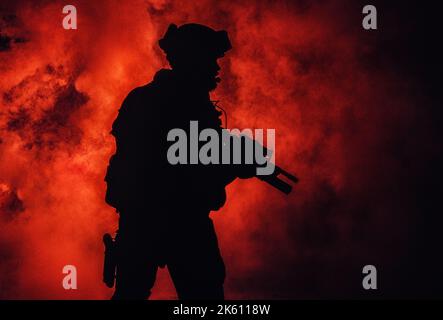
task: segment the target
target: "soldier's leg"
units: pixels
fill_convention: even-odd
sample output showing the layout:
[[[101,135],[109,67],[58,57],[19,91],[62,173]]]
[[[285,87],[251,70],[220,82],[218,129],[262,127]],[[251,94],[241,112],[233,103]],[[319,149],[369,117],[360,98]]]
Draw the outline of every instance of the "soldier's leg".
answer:
[[[116,289],[112,298],[113,300],[132,299],[143,300],[149,298],[153,286],[155,281],[158,265],[149,249],[149,245],[144,238],[142,232],[133,224],[129,225],[127,222],[120,219],[120,229],[116,241],[117,251]]]
[[[125,255],[125,257],[118,262],[116,274],[116,287],[115,292],[112,298],[114,300],[144,300],[149,298],[156,277],[157,267],[156,263],[151,262],[140,254],[134,255]]]
[[[176,232],[181,236],[177,239],[168,262],[168,268],[179,298],[183,300],[206,299],[218,300],[219,299],[224,299],[223,283],[225,278],[225,266],[221,256],[215,231],[212,220],[209,217],[183,226],[179,232]]]

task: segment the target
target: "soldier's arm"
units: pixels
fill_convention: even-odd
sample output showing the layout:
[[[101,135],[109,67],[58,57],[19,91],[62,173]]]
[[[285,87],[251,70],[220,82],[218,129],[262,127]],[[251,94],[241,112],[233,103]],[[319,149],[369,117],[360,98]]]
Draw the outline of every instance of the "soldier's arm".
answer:
[[[134,111],[137,98],[137,89],[133,89],[124,100],[118,112],[117,118],[113,121],[111,133],[116,139],[118,141],[129,135],[131,128],[133,128],[132,120],[134,117]]]

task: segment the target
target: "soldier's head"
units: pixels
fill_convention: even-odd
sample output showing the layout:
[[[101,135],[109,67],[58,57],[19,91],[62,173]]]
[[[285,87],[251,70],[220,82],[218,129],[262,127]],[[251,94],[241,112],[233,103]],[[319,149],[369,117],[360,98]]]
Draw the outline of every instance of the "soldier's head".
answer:
[[[163,38],[159,40],[160,47],[165,53],[170,65],[173,70],[187,78],[191,83],[209,90],[215,89],[220,79],[218,75],[220,68],[216,60],[223,57],[225,52],[232,48],[226,31],[216,31],[206,26],[199,24],[185,24],[179,27],[174,24],[170,24]]]

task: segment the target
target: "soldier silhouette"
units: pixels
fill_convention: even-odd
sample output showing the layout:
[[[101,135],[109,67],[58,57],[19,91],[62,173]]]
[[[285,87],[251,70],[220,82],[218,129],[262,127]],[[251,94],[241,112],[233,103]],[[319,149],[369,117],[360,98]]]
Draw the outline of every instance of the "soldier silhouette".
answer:
[[[217,62],[231,47],[226,31],[216,31],[200,24],[186,24],[178,27],[172,23],[159,43],[172,69],[159,70],[151,83],[133,90],[124,101],[112,128],[112,133],[116,140],[117,150],[111,159],[106,178],[108,184],[107,201],[119,211],[119,230],[116,239],[116,288],[113,299],[148,299],[159,266],[167,266],[180,299],[224,299],[223,285],[225,269],[218,245],[215,231],[209,212],[220,208],[226,200],[225,186],[241,174],[225,166],[212,166],[194,165],[172,166],[167,161],[167,133],[174,128],[189,128],[189,121],[194,120],[199,121],[199,128],[221,129],[220,113],[210,100],[209,92],[217,87],[219,68]],[[253,170],[242,170],[245,177],[254,176]]]
[[[255,176],[255,167],[250,165],[171,165],[167,159],[167,150],[171,143],[165,138],[171,129],[180,128],[188,132],[190,121],[198,121],[199,129],[209,128],[221,130],[222,124],[220,118],[222,114],[210,100],[209,92],[217,87],[219,67],[216,61],[232,48],[226,31],[216,31],[201,24],[185,24],[179,27],[171,23],[164,36],[159,42],[160,47],[165,53],[171,68],[158,71],[151,83],[133,90],[125,99],[112,128],[117,148],[115,154],[111,157],[106,176],[107,188],[106,201],[119,211],[119,229],[114,243],[108,234],[104,239],[108,249],[105,261],[104,281],[111,288],[114,283],[114,270],[116,289],[112,299],[147,299],[154,284],[158,267],[167,266],[178,295],[179,299],[224,299],[223,283],[225,276],[225,266],[221,256],[213,223],[209,216],[210,211],[219,210],[226,201],[225,187],[238,177],[247,178]]]

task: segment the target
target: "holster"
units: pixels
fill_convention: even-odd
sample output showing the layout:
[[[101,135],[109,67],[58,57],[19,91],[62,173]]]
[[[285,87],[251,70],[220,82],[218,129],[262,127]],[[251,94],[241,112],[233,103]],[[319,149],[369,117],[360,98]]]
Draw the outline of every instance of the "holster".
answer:
[[[105,246],[104,258],[103,273],[103,281],[107,287],[111,288],[114,286],[116,274],[117,257],[116,252],[116,245],[115,241],[110,234],[106,233],[103,237],[103,241]]]

